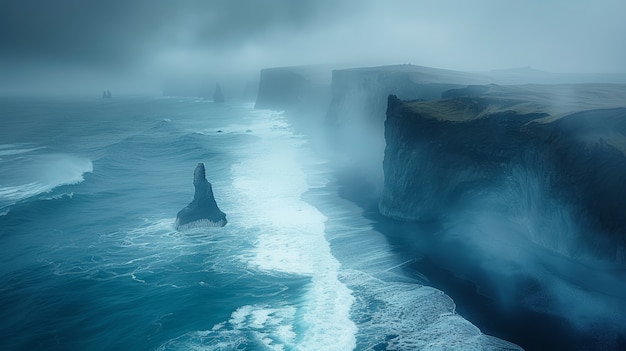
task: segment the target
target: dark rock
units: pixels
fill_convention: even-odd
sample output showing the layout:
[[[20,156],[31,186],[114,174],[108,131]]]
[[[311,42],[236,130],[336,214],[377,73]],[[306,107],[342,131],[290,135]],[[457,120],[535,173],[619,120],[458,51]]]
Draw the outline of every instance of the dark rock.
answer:
[[[336,147],[345,152],[362,168],[364,174],[381,173],[380,167],[385,146],[384,135],[385,112],[387,107],[387,96],[392,94],[403,100],[436,100],[461,96],[476,96],[484,93],[494,84],[515,84],[546,83],[555,84],[597,82],[617,82],[626,83],[626,75],[557,74],[535,70],[528,67],[517,69],[499,70],[488,72],[466,72],[405,64],[385,66],[339,69],[333,70],[332,83],[332,100],[326,116],[327,124],[334,127],[335,135],[330,139],[336,142]],[[367,140],[367,146],[354,141]],[[379,178],[382,182],[382,173]]]
[[[381,165],[385,146],[384,133],[385,112],[387,105],[387,96],[393,94],[403,99],[412,99],[431,100],[440,99],[442,93],[450,89],[464,87],[468,84],[485,83],[489,82],[485,77],[463,72],[431,68],[412,65],[394,65],[392,66],[368,67],[334,70],[332,77],[332,100],[326,115],[326,122],[333,132],[330,140],[334,148],[346,155],[351,162],[352,173],[358,173],[372,185],[374,192],[380,193],[383,176]]]
[[[474,86],[445,93],[452,98],[433,101],[402,101],[395,96],[389,96],[385,126],[384,187],[379,205],[381,214],[398,220],[411,221],[437,220],[471,204],[481,204],[500,214],[522,222],[529,238],[536,243],[570,256],[577,256],[589,253],[619,261],[626,261],[626,131],[626,86],[606,84],[581,84],[575,85]]]
[[[178,212],[175,226],[177,230],[183,230],[198,227],[221,227],[227,224],[226,216],[218,207],[214,197],[211,184],[206,179],[204,163],[199,163],[195,169],[193,185],[195,189],[194,198],[192,202],[180,211]]]

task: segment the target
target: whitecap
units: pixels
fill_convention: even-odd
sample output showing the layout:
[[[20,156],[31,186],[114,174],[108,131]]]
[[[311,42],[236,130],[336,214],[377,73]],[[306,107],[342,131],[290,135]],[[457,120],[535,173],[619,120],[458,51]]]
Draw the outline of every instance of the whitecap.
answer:
[[[260,137],[254,146],[245,150],[246,154],[241,156],[241,162],[232,166],[234,194],[230,197],[235,200],[233,206],[238,209],[238,213],[233,213],[231,223],[236,223],[257,234],[254,241],[254,248],[240,258],[251,268],[269,274],[293,274],[311,277],[310,283],[306,288],[303,306],[299,308],[298,318],[293,322],[297,324],[298,342],[296,349],[309,350],[349,350],[355,347],[356,326],[350,318],[350,309],[354,300],[352,293],[338,278],[341,265],[330,251],[330,245],[325,236],[325,223],[327,218],[315,208],[300,198],[309,189],[308,178],[302,167],[301,158],[312,156],[303,154],[306,141],[293,133],[281,114],[260,114],[260,119],[252,123],[256,135]],[[319,187],[319,179],[315,182]]]
[[[45,149],[45,147],[30,147],[22,148],[21,149],[19,145],[9,144],[2,144],[4,145],[0,145],[0,157],[3,156],[10,156],[28,153],[38,150],[43,149]]]
[[[46,193],[59,186],[76,184],[82,182],[84,174],[93,172],[93,165],[90,159],[78,156],[67,154],[47,154],[43,155],[35,155],[21,161],[19,166],[4,175],[6,184],[0,185],[0,202],[19,201],[39,194]]]
[[[40,199],[47,200],[58,200],[63,198],[67,198],[72,199],[74,195],[73,191],[68,193],[65,193],[57,194],[50,196],[43,197]]]
[[[286,306],[278,306],[244,305],[235,310],[228,321],[216,324],[209,330],[192,331],[170,340],[161,345],[157,350],[163,351],[170,350],[220,350],[261,349],[277,351],[300,349],[297,342],[297,334],[293,327],[297,312],[294,307]],[[322,350],[318,348],[313,350]]]

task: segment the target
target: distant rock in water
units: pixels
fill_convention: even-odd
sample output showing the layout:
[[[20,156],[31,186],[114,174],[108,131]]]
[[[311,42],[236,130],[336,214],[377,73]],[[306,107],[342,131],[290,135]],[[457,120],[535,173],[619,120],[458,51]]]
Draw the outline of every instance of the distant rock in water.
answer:
[[[182,230],[199,227],[222,227],[227,224],[226,216],[218,207],[214,198],[211,184],[206,179],[204,163],[198,163],[194,173],[194,179],[193,183],[195,188],[195,192],[193,201],[179,212],[178,212],[175,226],[177,230]]]
[[[107,99],[112,98],[111,92],[108,90],[104,90],[106,91],[103,91],[102,97],[103,99]]]
[[[220,85],[218,84],[216,84],[215,93],[214,91],[213,97],[213,101],[217,103],[223,103],[224,101],[224,96]]]

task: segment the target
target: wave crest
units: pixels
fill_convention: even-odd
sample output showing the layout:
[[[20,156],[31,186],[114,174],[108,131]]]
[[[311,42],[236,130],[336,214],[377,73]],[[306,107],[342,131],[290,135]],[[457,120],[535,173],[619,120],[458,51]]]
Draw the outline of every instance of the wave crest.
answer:
[[[91,160],[87,158],[69,154],[47,154],[43,155],[35,155],[12,160],[9,162],[3,162],[6,171],[2,174],[4,184],[0,184],[0,208],[8,206],[17,202],[43,193],[47,193],[60,186],[67,185],[77,184],[84,181],[84,174],[93,172],[93,164]]]

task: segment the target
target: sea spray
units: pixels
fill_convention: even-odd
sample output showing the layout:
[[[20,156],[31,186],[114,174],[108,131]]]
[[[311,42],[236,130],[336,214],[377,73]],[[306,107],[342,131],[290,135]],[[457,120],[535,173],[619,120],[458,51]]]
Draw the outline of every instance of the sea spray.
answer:
[[[338,278],[340,264],[331,253],[330,246],[325,236],[325,217],[315,208],[301,199],[303,193],[308,190],[307,175],[303,172],[301,159],[308,157],[302,149],[305,141],[291,132],[280,115],[274,114],[269,127],[257,126],[259,139],[246,158],[232,167],[233,184],[240,196],[238,206],[242,206],[246,215],[242,225],[260,228],[253,251],[243,256],[250,266],[261,271],[280,274],[294,274],[311,277],[303,305],[296,321],[297,325],[296,332],[300,334],[296,349],[307,350],[350,350],[356,346],[355,338],[356,326],[350,318],[350,309],[354,300],[351,292]]]

